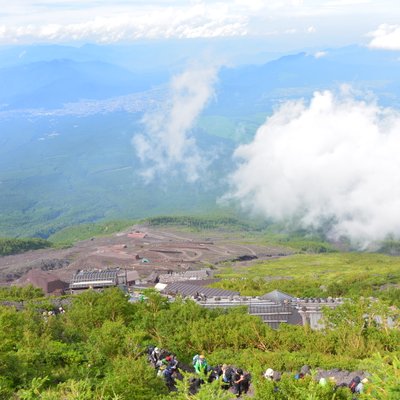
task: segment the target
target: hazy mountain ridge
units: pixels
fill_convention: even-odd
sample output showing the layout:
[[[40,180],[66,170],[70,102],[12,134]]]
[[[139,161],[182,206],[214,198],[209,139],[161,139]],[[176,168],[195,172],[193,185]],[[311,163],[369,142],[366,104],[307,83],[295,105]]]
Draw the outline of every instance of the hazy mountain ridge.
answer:
[[[337,89],[338,85],[347,84],[361,91],[373,90],[374,94],[385,104],[399,104],[400,91],[398,84],[400,77],[400,63],[398,54],[386,51],[375,51],[356,46],[351,46],[346,48],[322,51],[314,54],[303,52],[292,55],[288,55],[262,65],[252,65],[235,68],[223,68],[220,73],[219,99],[223,106],[232,110],[245,109],[249,111],[249,102],[252,110],[263,110],[263,107],[270,107],[284,99],[304,97],[308,98],[316,90]]]
[[[351,46],[344,48],[327,50],[314,53],[303,52],[284,56],[272,61],[259,65],[245,65],[234,67],[222,67],[218,76],[216,101],[211,104],[209,111],[228,113],[239,110],[243,113],[259,111],[266,112],[279,99],[303,96],[310,96],[313,91],[331,88],[343,83],[349,84],[360,90],[371,90],[385,102],[398,102],[399,58],[397,52],[376,51],[356,46]],[[45,109],[63,108],[64,104],[99,100],[104,101],[147,91],[168,81],[168,75],[177,71],[172,54],[169,63],[172,68],[161,70],[156,61],[147,72],[141,66],[141,60],[129,60],[130,68],[121,66],[115,58],[109,62],[111,49],[107,49],[102,58],[98,46],[86,46],[95,49],[93,56],[85,56],[84,47],[78,49],[59,46],[48,46],[48,50],[56,55],[52,58],[45,52],[46,47],[35,47],[36,53],[31,59],[42,57],[46,60],[24,63],[14,56],[14,64],[0,69],[0,100],[3,110],[44,108]],[[4,64],[4,51],[0,51],[0,66]],[[122,49],[118,48],[117,55],[121,54]],[[250,101],[253,109],[248,109]],[[128,64],[127,60],[120,64]]]
[[[125,95],[148,89],[155,84],[160,83],[156,76],[148,76],[141,74],[139,78],[133,73],[118,66],[102,62],[77,62],[65,59],[56,59],[51,61],[46,61],[5,68],[0,70],[0,93],[0,101],[4,104],[3,109],[45,108],[50,109],[60,107],[65,103],[74,102],[84,99],[105,99],[121,95]]]

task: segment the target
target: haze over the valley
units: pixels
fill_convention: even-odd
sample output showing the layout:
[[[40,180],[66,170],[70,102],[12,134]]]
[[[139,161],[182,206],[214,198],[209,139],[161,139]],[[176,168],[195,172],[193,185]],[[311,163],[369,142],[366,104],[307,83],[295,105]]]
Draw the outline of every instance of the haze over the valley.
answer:
[[[172,1],[48,1],[36,2],[22,0],[2,5],[0,22],[0,234],[17,236],[27,234],[45,237],[69,224],[113,218],[132,218],[171,213],[201,213],[226,207],[268,220],[298,227],[322,230],[331,238],[348,237],[361,246],[388,236],[400,237],[400,161],[400,4],[393,0],[374,0]]]

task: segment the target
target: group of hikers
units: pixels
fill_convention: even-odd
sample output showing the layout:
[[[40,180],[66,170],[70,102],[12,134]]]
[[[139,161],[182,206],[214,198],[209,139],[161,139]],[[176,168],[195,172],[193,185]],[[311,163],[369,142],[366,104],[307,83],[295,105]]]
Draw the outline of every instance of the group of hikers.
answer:
[[[227,390],[232,388],[237,397],[240,397],[242,393],[247,393],[249,389],[251,377],[249,373],[242,370],[242,369],[227,365],[228,364],[219,365],[215,367],[211,367],[208,365],[204,355],[196,355],[193,358],[192,362],[195,372],[200,375],[208,375],[208,381],[210,382],[214,380],[220,379],[222,384],[221,387]]]
[[[157,375],[163,378],[169,390],[176,391],[176,379],[180,380],[184,379],[181,371],[195,373],[190,379],[190,385],[189,390],[191,394],[196,394],[201,385],[207,382],[210,383],[216,380],[220,380],[222,389],[231,390],[238,397],[249,392],[251,377],[250,373],[230,365],[224,364],[211,367],[203,354],[197,354],[193,357],[191,366],[179,362],[175,355],[167,351],[154,346],[149,346],[147,350],[148,359],[151,364],[157,371]],[[343,382],[338,383],[334,376],[325,377],[321,376],[318,381],[321,386],[326,386],[329,382],[336,390],[341,387],[347,387],[356,396],[364,391],[364,386],[368,381],[367,377],[362,378],[356,374],[349,383]],[[263,374],[265,379],[274,382],[274,391],[279,391],[279,384],[282,374],[269,367]],[[312,375],[310,366],[304,365],[299,372],[295,375],[293,379],[300,380]]]
[[[208,364],[205,356],[196,354],[193,358],[191,367],[178,361],[175,355],[157,347],[153,346],[149,346],[148,351],[148,359],[151,364],[157,371],[157,375],[163,378],[168,388],[172,391],[176,390],[176,379],[182,380],[183,376],[180,370],[187,372],[193,372],[196,374],[190,380],[190,386],[189,390],[191,394],[195,394],[199,389],[201,385],[207,382],[210,383],[216,380],[220,380],[222,388],[227,390],[232,388],[234,394],[238,397],[249,391],[251,377],[249,373],[237,368],[224,364],[213,367]]]
[[[360,394],[364,392],[364,386],[369,382],[367,377],[362,378],[356,374],[349,383],[343,382],[337,383],[335,376],[329,376],[328,379],[322,375],[317,382],[322,386],[328,385],[328,382],[333,386],[335,391],[339,388],[344,387],[349,389],[351,393],[356,395]],[[263,375],[265,379],[275,382],[279,382],[281,379],[281,373],[272,369],[273,368],[268,368]],[[304,365],[301,369],[299,373],[295,374],[294,378],[297,380],[303,379],[307,376],[311,376],[311,370],[308,365]],[[275,390],[279,390],[278,386],[275,386]]]

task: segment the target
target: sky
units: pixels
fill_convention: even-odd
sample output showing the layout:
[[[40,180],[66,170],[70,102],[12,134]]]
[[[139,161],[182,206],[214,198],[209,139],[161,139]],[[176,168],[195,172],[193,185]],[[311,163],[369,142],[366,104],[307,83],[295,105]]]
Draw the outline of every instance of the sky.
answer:
[[[111,43],[130,42],[142,39],[199,38],[232,37],[261,37],[285,48],[291,48],[313,46],[336,46],[350,44],[370,44],[377,48],[392,46],[400,47],[400,2],[396,0],[206,0],[71,0],[17,0],[11,1],[1,0],[0,15],[0,44],[5,45],[45,42],[56,43]]]

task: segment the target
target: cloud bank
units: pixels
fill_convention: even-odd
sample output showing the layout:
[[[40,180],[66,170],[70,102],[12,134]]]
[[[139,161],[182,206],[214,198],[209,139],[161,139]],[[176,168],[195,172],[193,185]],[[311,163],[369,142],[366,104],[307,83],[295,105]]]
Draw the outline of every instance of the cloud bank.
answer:
[[[110,43],[143,39],[202,38],[241,36],[246,35],[247,17],[231,10],[227,5],[221,4],[212,5],[198,4],[174,5],[173,3],[164,5],[142,5],[136,4],[129,6],[120,2],[112,6],[99,5],[93,8],[75,3],[68,9],[63,9],[49,3],[40,11],[31,4],[32,14],[25,10],[25,17],[23,21],[16,12],[10,14],[10,21],[15,20],[15,23],[6,23],[0,24],[0,42],[11,43],[22,43],[34,40],[58,42],[79,41],[91,41],[103,43]]]
[[[373,38],[369,43],[369,47],[381,49],[394,50],[400,50],[400,25],[381,24],[377,29],[367,35]]]
[[[239,162],[237,169],[231,176],[231,192],[228,197],[237,200],[244,208],[267,217],[282,221],[295,220],[305,227],[319,228],[325,226],[327,220],[331,222],[328,234],[332,237],[348,236],[360,244],[383,238],[390,233],[400,236],[400,114],[390,109],[381,108],[373,102],[356,99],[349,91],[344,90],[338,96],[329,91],[315,93],[309,104],[299,101],[285,103],[259,128],[253,141],[237,148],[235,155]]]
[[[112,2],[108,0],[72,0],[68,1],[62,0],[18,0],[16,1],[4,1],[0,13],[0,44],[14,44],[38,42],[85,42],[108,43],[133,41],[137,39],[199,38],[247,36],[268,36],[272,33],[277,36],[295,32],[304,35],[318,31],[318,35],[308,35],[308,40],[314,43],[321,34],[324,38],[320,44],[326,45],[326,35],[331,38],[345,35],[348,44],[348,36],[358,25],[356,40],[368,29],[363,22],[373,18],[377,25],[385,18],[392,20],[400,15],[400,8],[395,0],[382,0],[378,2],[371,0],[320,0],[317,7],[315,0],[148,0],[116,0]],[[337,29],[339,23],[341,27],[340,33]],[[360,18],[353,18],[361,13]]]
[[[205,68],[196,67],[186,71],[172,79],[168,96],[170,100],[163,109],[145,115],[143,121],[145,132],[134,137],[132,141],[136,152],[144,166],[142,175],[148,182],[158,175],[171,175],[181,172],[188,182],[195,182],[208,165],[196,143],[195,139],[191,136],[191,130],[197,118],[214,93],[213,87],[216,80],[217,68],[210,66]]]

